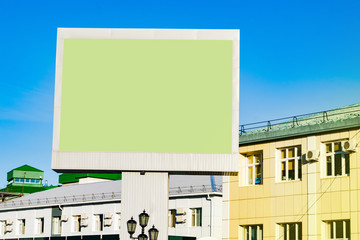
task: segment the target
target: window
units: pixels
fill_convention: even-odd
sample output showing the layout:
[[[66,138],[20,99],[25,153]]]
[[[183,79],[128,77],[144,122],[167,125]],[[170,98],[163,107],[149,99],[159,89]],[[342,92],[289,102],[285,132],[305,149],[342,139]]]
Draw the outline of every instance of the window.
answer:
[[[175,228],[176,224],[176,210],[174,209],[170,209],[169,212],[169,227],[171,228]]]
[[[43,234],[44,232],[44,218],[36,218],[36,226],[35,224],[36,230],[36,234]]]
[[[242,226],[241,240],[262,240],[263,238],[263,225],[250,225],[246,226]]]
[[[25,233],[25,219],[18,219],[18,234],[20,235],[24,235]]]
[[[103,231],[103,214],[97,214],[95,215],[94,216],[94,231]]]
[[[52,223],[52,233],[55,234],[61,234],[61,221],[60,216],[55,216],[54,218],[53,216]]]
[[[283,224],[279,224],[280,228],[279,234],[279,238],[277,239],[286,240],[301,240],[302,238],[302,224],[300,223],[281,223]]]
[[[340,176],[349,175],[350,171],[349,164],[349,154],[343,151],[343,143],[345,142],[338,141],[336,142],[325,143],[325,147],[326,169],[326,176]]]
[[[327,224],[327,235],[328,239],[344,239],[349,240],[350,238],[350,220],[338,220],[334,221],[330,221],[326,222]]]
[[[299,147],[291,147],[289,148],[280,149],[279,151],[280,167],[281,172],[280,173],[280,180],[283,181],[301,180],[302,175],[301,152],[301,148]]]
[[[250,154],[246,156],[247,160],[247,173],[248,185],[255,185],[262,184],[262,154]]]
[[[1,220],[0,223],[0,236],[2,236],[6,234],[6,222],[3,220]]]
[[[73,225],[72,227],[72,231],[75,232],[80,232],[81,230],[81,216],[79,215],[74,215],[72,218]]]
[[[191,223],[193,227],[198,226],[202,226],[202,209],[200,208],[193,208],[192,210],[191,208],[192,214]]]

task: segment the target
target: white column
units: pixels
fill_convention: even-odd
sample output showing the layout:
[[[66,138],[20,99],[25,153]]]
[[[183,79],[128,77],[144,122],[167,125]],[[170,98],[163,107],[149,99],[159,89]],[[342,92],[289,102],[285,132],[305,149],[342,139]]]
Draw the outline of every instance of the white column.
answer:
[[[317,211],[316,200],[318,196],[317,195],[317,175],[319,174],[317,171],[317,164],[316,162],[314,163],[307,163],[307,187],[308,191],[307,198],[307,202],[308,206],[307,211],[307,231],[308,239],[311,240],[315,240],[318,238],[317,227]],[[310,136],[308,137],[307,138],[307,149],[310,150],[317,149],[316,140],[316,136]]]
[[[121,222],[120,239],[125,240],[130,239],[127,230],[127,221],[133,216],[135,221],[137,222],[136,233],[132,236],[137,237],[141,232],[138,216],[144,209],[150,216],[148,225],[145,230],[145,234],[148,235],[148,230],[152,227],[153,223],[159,231],[158,240],[168,240],[168,210],[169,188],[169,180],[168,173],[155,173],[147,172],[143,175],[138,172],[122,172],[122,182],[121,211]]]

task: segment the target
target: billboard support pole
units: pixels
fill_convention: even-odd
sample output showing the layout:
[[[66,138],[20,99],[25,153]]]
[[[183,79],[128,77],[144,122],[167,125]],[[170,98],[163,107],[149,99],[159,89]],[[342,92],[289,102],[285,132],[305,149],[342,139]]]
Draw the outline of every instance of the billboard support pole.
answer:
[[[129,236],[127,231],[126,222],[132,217],[137,221],[139,221],[138,214],[145,210],[150,216],[146,232],[150,229],[152,225],[155,225],[159,232],[158,240],[168,240],[168,209],[169,187],[169,176],[167,172],[141,172],[122,172],[122,186],[121,209],[121,220],[120,239],[128,239]],[[136,229],[134,236],[136,236],[141,233],[140,229]]]

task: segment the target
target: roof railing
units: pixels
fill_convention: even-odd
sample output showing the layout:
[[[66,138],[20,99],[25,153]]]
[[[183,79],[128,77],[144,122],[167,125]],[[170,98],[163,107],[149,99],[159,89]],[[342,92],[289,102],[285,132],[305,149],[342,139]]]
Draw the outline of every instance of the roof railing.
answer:
[[[121,192],[109,192],[107,193],[93,193],[87,194],[71,195],[60,197],[48,197],[23,200],[22,198],[13,199],[8,201],[6,201],[0,204],[0,209],[29,206],[34,206],[54,204],[74,203],[79,202],[88,202],[100,200],[116,200],[121,199]],[[184,194],[193,193],[202,193],[217,192],[222,193],[222,185],[215,185],[214,190],[211,185],[201,185],[199,186],[187,186],[171,188],[169,190],[169,194],[172,195]]]
[[[337,109],[330,110],[305,114],[288,117],[280,118],[266,121],[254,122],[256,123],[243,124],[239,126],[239,134],[240,136],[248,131],[258,129],[264,128],[264,131],[268,131],[272,130],[274,126],[279,126],[279,125],[292,123],[292,127],[300,126],[300,122],[316,119],[322,119],[321,123],[329,122],[329,117],[346,114],[359,112],[358,116],[360,116],[360,108],[359,104],[354,106],[350,106]]]

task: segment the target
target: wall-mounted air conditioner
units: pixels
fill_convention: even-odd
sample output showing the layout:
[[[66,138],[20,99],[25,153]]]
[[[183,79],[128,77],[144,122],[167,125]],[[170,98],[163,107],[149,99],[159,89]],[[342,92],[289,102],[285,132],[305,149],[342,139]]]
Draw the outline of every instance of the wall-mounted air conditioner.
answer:
[[[346,152],[355,152],[356,150],[356,148],[357,144],[355,140],[348,140],[344,142],[343,146],[343,150]]]
[[[88,225],[88,220],[86,219],[81,219],[80,224],[81,227],[87,227]]]
[[[5,231],[8,232],[12,232],[13,230],[13,226],[6,226]]]
[[[88,219],[88,217],[86,213],[82,213],[84,214],[81,214],[81,219]]]
[[[112,220],[110,219],[105,219],[104,224],[106,226],[111,226],[112,224]]]
[[[106,212],[104,216],[105,219],[111,219],[112,217],[112,213],[108,212]]]
[[[176,223],[185,223],[186,221],[186,219],[184,215],[177,215],[176,218]]]
[[[13,220],[11,219],[7,219],[6,221],[6,225],[12,225],[13,224]]]
[[[176,210],[176,214],[179,215],[185,215],[186,213],[184,208],[177,208]]]
[[[318,159],[320,155],[320,151],[318,150],[308,150],[306,154],[306,160],[309,161],[313,161],[318,160]]]
[[[60,221],[61,220],[63,222],[67,222],[68,220],[68,216],[66,215],[61,215]]]

